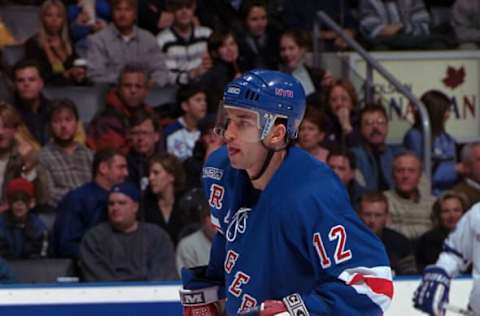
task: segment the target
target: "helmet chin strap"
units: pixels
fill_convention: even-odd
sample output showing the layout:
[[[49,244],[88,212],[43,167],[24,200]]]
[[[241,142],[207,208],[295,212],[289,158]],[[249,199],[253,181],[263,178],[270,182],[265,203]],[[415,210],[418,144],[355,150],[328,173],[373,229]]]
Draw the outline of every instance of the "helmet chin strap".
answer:
[[[262,177],[265,172],[270,164],[271,161],[275,152],[279,152],[288,148],[288,146],[290,142],[290,140],[288,140],[285,146],[281,148],[277,149],[273,149],[269,147],[265,144],[263,140],[259,141],[262,145],[267,151],[267,155],[265,159],[259,172],[258,172],[256,176],[250,177],[251,182],[257,180]]]

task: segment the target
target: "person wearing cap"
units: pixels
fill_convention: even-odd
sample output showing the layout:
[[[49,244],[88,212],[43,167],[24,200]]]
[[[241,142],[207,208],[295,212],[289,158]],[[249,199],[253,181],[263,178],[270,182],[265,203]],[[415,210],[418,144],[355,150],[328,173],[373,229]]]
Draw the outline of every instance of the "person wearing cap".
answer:
[[[200,136],[200,132],[198,128],[198,123],[207,115],[207,98],[205,90],[201,87],[197,85],[188,85],[180,88],[177,95],[177,101],[183,113],[175,122],[165,128],[166,151],[174,155],[182,161],[192,156],[193,149],[196,142]]]
[[[54,227],[54,247],[56,256],[61,257],[78,258],[80,241],[88,230],[92,227],[106,219],[105,211],[107,207],[108,193],[114,185],[124,182],[128,175],[127,163],[125,157],[117,151],[113,149],[104,149],[96,153],[93,160],[93,180],[67,193],[63,199],[59,202]]]
[[[46,257],[48,249],[48,230],[44,223],[32,210],[35,206],[34,187],[32,183],[23,178],[15,178],[8,182],[6,191],[9,209],[4,213],[0,214],[0,256],[10,259],[13,258],[33,258]]]
[[[45,171],[49,195],[48,202],[51,207],[56,207],[61,198],[68,192],[90,181],[92,176],[92,170],[93,154],[86,146],[80,143],[75,140],[75,134],[79,124],[79,115],[75,103],[68,99],[55,100],[49,112],[49,127],[52,137],[52,141],[47,144],[40,150],[39,157],[39,164]]]
[[[153,224],[140,222],[138,218],[140,197],[141,193],[133,183],[124,182],[113,186],[108,194],[108,221],[96,226],[87,232],[80,245],[80,267],[83,278],[87,281],[124,281],[169,280],[178,279],[174,261],[175,255],[173,245],[168,235],[164,230]]]

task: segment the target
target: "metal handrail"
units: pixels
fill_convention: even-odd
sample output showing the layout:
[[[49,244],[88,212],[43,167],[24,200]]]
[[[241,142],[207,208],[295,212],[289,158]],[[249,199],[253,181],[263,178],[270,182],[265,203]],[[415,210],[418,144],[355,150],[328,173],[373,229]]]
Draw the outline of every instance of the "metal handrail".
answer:
[[[393,86],[413,104],[419,112],[422,121],[424,146],[424,154],[423,159],[424,173],[430,185],[432,163],[431,162],[431,133],[429,117],[426,108],[416,96],[399,81],[383,66],[376,60],[356,41],[345,33],[339,25],[335,22],[323,11],[319,11],[317,14],[317,20],[314,26],[314,52],[319,53],[319,45],[318,40],[320,37],[320,23],[324,23],[327,27],[333,31],[339,36],[355,51],[363,58],[367,65],[367,89],[366,94],[367,100],[371,101],[371,96],[373,84],[373,73],[372,69],[378,72],[388,82]]]

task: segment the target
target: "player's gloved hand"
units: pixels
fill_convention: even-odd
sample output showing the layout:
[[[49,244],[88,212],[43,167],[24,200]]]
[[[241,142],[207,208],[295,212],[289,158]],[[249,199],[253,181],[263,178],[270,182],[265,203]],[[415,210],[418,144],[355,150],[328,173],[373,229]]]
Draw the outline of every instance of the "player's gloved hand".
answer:
[[[186,316],[219,316],[221,308],[219,301],[218,294],[218,286],[214,286],[212,287],[194,290],[180,289],[180,299],[183,306],[183,315]]]
[[[300,295],[295,293],[283,298],[283,300],[268,300],[264,302],[260,305],[256,307],[249,309],[239,313],[239,315],[244,316],[289,316],[300,315],[309,316],[308,310],[304,304],[302,299]]]
[[[421,283],[415,292],[413,300],[414,302],[414,307],[432,316],[445,315],[445,310],[443,306],[448,302],[448,298],[450,283],[450,278],[446,271],[438,266],[430,265],[425,268]]]

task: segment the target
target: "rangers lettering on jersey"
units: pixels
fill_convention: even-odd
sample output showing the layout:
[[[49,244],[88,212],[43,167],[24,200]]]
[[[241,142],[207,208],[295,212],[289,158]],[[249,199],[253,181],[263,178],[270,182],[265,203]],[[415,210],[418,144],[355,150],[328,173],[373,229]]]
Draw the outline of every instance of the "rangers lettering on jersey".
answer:
[[[239,298],[242,292],[241,288],[242,286],[243,285],[248,283],[250,279],[250,276],[240,271],[238,271],[235,275],[235,277],[228,290],[231,294]]]
[[[224,268],[227,273],[231,273],[232,270],[236,262],[239,257],[238,253],[232,250],[229,250],[227,253],[224,265]]]
[[[238,313],[251,309],[257,306],[257,300],[253,297],[247,294],[244,294],[242,298],[242,302],[238,311]]]
[[[223,187],[217,184],[212,184],[210,188],[209,205],[217,209],[221,209],[222,207],[222,203],[224,195],[224,191],[225,191]]]

